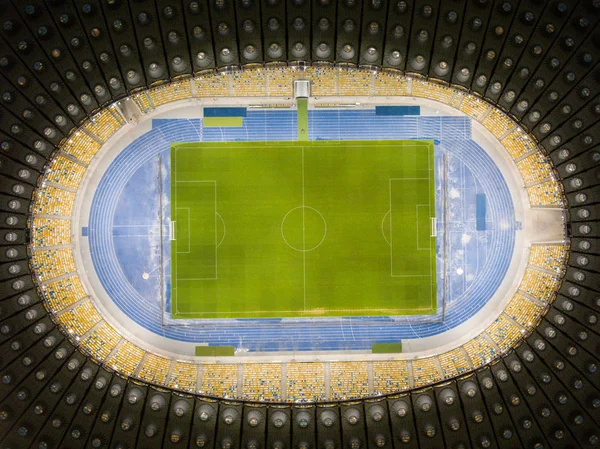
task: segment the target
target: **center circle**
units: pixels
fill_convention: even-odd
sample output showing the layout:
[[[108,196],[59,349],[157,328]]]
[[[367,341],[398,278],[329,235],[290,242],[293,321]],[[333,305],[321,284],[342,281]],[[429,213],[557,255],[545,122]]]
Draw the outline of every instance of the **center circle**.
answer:
[[[305,252],[312,251],[321,245],[325,238],[327,233],[327,224],[325,219],[321,213],[316,209],[309,206],[299,206],[289,211],[283,218],[281,225],[281,231],[282,237],[286,244],[296,251]]]

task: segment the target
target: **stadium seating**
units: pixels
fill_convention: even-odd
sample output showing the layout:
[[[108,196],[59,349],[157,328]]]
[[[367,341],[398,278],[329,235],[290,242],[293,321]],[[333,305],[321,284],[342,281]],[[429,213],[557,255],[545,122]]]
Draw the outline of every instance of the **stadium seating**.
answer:
[[[508,304],[504,311],[506,314],[526,329],[533,329],[543,312],[543,307],[517,292]]]
[[[100,321],[103,319],[89,299],[59,315],[58,319],[64,327],[67,332],[71,337],[76,338],[80,337]]]
[[[496,138],[500,138],[513,128],[515,124],[506,114],[498,109],[493,108],[490,112],[484,119],[482,123]]]
[[[368,395],[368,371],[366,362],[332,362],[330,365],[330,399],[335,400],[346,399]]]
[[[98,327],[93,330],[88,336],[81,340],[80,347],[84,350],[91,356],[98,360],[103,361],[110,353],[121,339],[120,334],[112,327],[105,322],[102,322]]]
[[[123,341],[120,345],[105,362],[109,366],[118,371],[128,376],[132,376],[143,357],[144,351],[134,344],[128,341]]]
[[[445,378],[450,378],[464,373],[470,370],[470,366],[461,348],[456,348],[439,355],[438,357],[442,370],[442,372]]]
[[[243,366],[243,390],[242,394],[245,399],[258,400],[281,400],[281,364],[277,363],[262,364],[260,363],[245,363]]]
[[[554,298],[560,279],[553,275],[530,268],[527,268],[520,285],[518,289],[542,301],[547,303],[551,302]]]
[[[520,160],[516,164],[518,169],[525,184],[533,183],[551,177],[551,168],[546,158],[539,152],[536,152]]]
[[[277,68],[271,68],[266,70],[266,90],[267,96],[289,97],[293,97],[293,81],[292,72],[288,71],[285,67],[279,67]],[[302,76],[298,76],[299,79]]]
[[[466,95],[460,105],[459,109],[466,114],[479,122],[491,108],[491,105],[485,101],[478,98],[472,95]]]
[[[231,82],[232,90],[236,96],[245,97],[254,97],[258,96],[262,97],[266,96],[266,74],[264,70],[260,69],[248,70],[231,74]]]
[[[177,361],[179,362],[174,363],[167,386],[173,388],[175,388],[190,392],[195,392],[197,388],[198,365],[193,363],[183,362]]]
[[[141,379],[152,383],[161,384],[165,384],[166,382],[171,362],[170,360],[148,352],[144,360],[137,376]]]
[[[233,398],[237,396],[237,386],[238,364],[204,364],[200,389],[200,393],[213,396]]]
[[[458,109],[462,102],[464,98],[469,95],[465,92],[461,91],[456,91],[455,94],[451,100],[449,105],[454,108]]]
[[[158,107],[164,104],[180,100],[188,99],[192,97],[190,80],[181,81],[169,83],[163,86],[159,86],[148,90],[147,92],[153,107]]]
[[[65,142],[61,144],[60,149],[62,153],[70,155],[76,158],[80,161],[88,165],[92,159],[101,147],[101,144],[99,143],[83,131],[75,131]]]
[[[362,70],[356,71],[340,69],[338,74],[339,90],[340,94],[346,96],[368,96],[372,95],[372,88],[373,74],[370,72]]]
[[[555,180],[549,180],[526,188],[528,194],[530,206],[535,207],[562,207],[565,203],[565,201],[559,183]]]
[[[529,265],[540,267],[547,270],[556,272],[558,274],[562,274],[565,269],[568,246],[564,245],[532,245],[531,248],[529,260]]]
[[[76,269],[72,251],[70,248],[64,248],[62,249],[40,250],[36,251],[32,254],[31,263],[39,281],[42,282],[53,279],[64,274],[74,272]]]
[[[125,123],[123,118],[116,111],[111,113],[111,108],[105,108],[84,124],[85,129],[105,142]]]
[[[71,220],[64,219],[42,218],[34,218],[31,228],[31,239],[34,247],[43,247],[63,245],[67,245],[71,244]]]
[[[500,142],[507,150],[512,158],[515,159],[538,149],[534,141],[525,134],[520,128],[516,128]]]
[[[485,336],[481,334],[464,344],[463,346],[476,367],[480,366],[490,361],[498,355],[495,349],[485,337]]]
[[[373,386],[375,394],[383,394],[406,390],[409,388],[408,364],[405,360],[395,360],[393,361],[373,361]]]
[[[148,92],[149,91],[142,91],[141,93],[135,94],[131,97],[140,110],[145,113],[153,109]]]
[[[84,166],[59,154],[51,160],[45,174],[45,180],[56,183],[66,187],[76,189],[79,185],[82,179],[86,169]]]
[[[320,362],[314,362],[312,363],[288,363],[287,368],[286,389],[287,399],[295,402],[308,401],[323,400],[326,396],[324,379],[325,371],[325,365]]]
[[[500,350],[505,351],[513,347],[518,340],[522,337],[522,333],[520,329],[507,318],[501,314],[486,330],[487,333],[498,346]]]
[[[422,79],[413,79],[412,86],[412,96],[430,99],[440,102],[444,104],[449,104],[456,91],[456,90],[438,83],[429,82]]]
[[[51,311],[56,312],[60,311],[79,300],[84,298],[87,295],[78,275],[73,275],[73,276],[56,281],[48,283],[42,286],[41,289],[48,302]]]
[[[424,386],[437,381],[442,380],[437,365],[437,357],[428,357],[430,358],[416,359],[412,361],[412,367],[414,387]]]
[[[311,96],[317,97],[330,96],[334,96],[338,95],[338,74],[335,69],[328,67],[312,67],[307,70],[307,75],[311,82]]]
[[[394,73],[382,72],[376,78],[374,84],[374,95],[379,96],[405,96],[409,95],[409,83],[407,78]]]
[[[45,215],[54,215],[67,217],[71,215],[72,212],[76,194],[74,192],[68,191],[49,185],[42,185],[42,187],[38,188],[34,196],[34,201],[31,210],[34,214]]]
[[[229,75],[204,75],[193,80],[195,87],[195,96],[203,98],[218,97],[225,97],[231,94],[229,87]]]

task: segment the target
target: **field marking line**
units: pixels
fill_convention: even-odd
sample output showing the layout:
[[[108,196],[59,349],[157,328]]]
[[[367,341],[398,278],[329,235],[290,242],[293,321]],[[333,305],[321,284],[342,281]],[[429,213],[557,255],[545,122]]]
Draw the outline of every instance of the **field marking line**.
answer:
[[[392,275],[391,277],[397,278],[410,277],[431,277],[431,275],[429,274],[417,274],[413,275]]]
[[[198,281],[211,280],[215,280],[218,278],[178,278],[178,281]]]
[[[390,256],[390,274],[392,278],[393,276],[393,243],[392,220],[392,178],[390,178],[388,182],[389,184],[389,210],[390,214],[389,225],[389,236]]]
[[[303,249],[303,267],[305,273],[305,233],[304,200],[304,146],[302,146],[302,169],[303,183],[302,187],[303,201]],[[390,209],[388,212],[390,215],[390,241],[392,238],[392,231],[391,202],[391,179],[406,180],[422,180],[431,179],[431,177],[427,178],[390,178]],[[348,144],[344,141],[339,143],[347,147],[359,147],[372,146],[372,142],[368,141],[352,144]],[[174,170],[176,173],[177,154],[179,150],[187,150],[186,145],[174,147],[175,151]],[[177,314],[196,314],[196,312],[179,312],[177,305],[177,288],[175,288],[175,299]],[[415,142],[414,144],[406,143],[403,145],[404,147],[417,148],[422,146],[422,142]],[[430,308],[411,308],[409,309],[392,309],[395,311],[433,310]],[[198,182],[217,182],[214,180],[181,181],[175,179],[175,183]],[[212,144],[209,142],[203,142],[204,145],[215,147],[222,144],[222,142]],[[290,148],[298,148],[294,145],[284,145],[281,147]],[[347,310],[351,312],[357,310],[353,309],[336,309],[340,311]],[[306,294],[306,282],[304,278],[304,297]],[[175,287],[177,280],[177,267],[175,270]],[[323,218],[325,225],[325,236],[327,231],[327,224]],[[216,185],[215,187],[215,212],[216,210]],[[206,278],[190,278],[190,280],[200,279],[203,280]],[[266,311],[260,311],[256,313],[270,313]],[[287,313],[284,311],[273,311],[279,313]],[[314,249],[315,249],[321,244],[325,237],[324,237],[319,244]],[[297,310],[292,311],[287,311],[288,313],[297,312]],[[321,215],[320,212],[313,208],[311,208]],[[217,233],[216,223],[215,225],[215,233]],[[247,314],[256,312],[244,312]],[[383,220],[382,221],[382,233],[383,231]],[[431,276],[429,275],[417,275],[420,276]],[[380,310],[378,309],[367,309],[370,310]],[[176,189],[175,190],[175,200],[176,198]],[[388,244],[392,245],[391,240]],[[215,241],[217,240],[218,236],[216,236]],[[256,148],[263,148],[262,147],[253,147]],[[405,275],[409,277],[413,275]],[[307,300],[305,296],[303,300]],[[230,312],[222,312],[226,314]],[[306,310],[306,303],[304,307]],[[220,241],[217,247],[220,245]],[[392,260],[392,255],[390,255],[390,256]],[[181,280],[187,280],[186,278]],[[285,242],[290,246],[289,243]],[[175,260],[176,262],[176,255]]]
[[[304,162],[304,146],[301,147],[302,165],[301,169],[302,175],[302,230],[303,244],[302,248],[303,264],[303,310],[306,310],[306,256],[305,233],[305,185]]]
[[[113,225],[112,228],[134,228],[138,227],[151,228],[158,228],[162,225],[158,223],[153,223],[155,224],[131,224]],[[163,224],[162,227],[166,227],[169,225]]]
[[[176,262],[171,264],[171,317],[173,314],[173,309],[175,309],[175,314],[179,314],[178,295],[179,290],[177,287],[177,243],[175,243],[175,251],[173,251],[173,245],[171,245],[171,259]],[[170,203],[173,205],[177,204],[177,151],[179,150],[179,146],[175,146],[175,151],[173,159],[173,174],[172,172],[173,185],[170,187],[175,191],[173,201]],[[175,271],[175,276],[173,276],[173,271]],[[171,211],[171,215],[173,215],[173,211]]]
[[[433,145],[428,147],[427,155],[428,163],[428,179],[429,177],[428,186],[428,193],[429,215],[431,219],[431,185],[433,181],[434,207],[433,212],[435,215],[435,171],[434,173],[435,163],[433,169],[431,166],[431,159],[434,155],[435,145]],[[437,257],[436,246],[433,247],[433,251],[431,251],[431,235],[430,237],[430,273],[431,277],[430,288],[430,308],[433,308],[433,299],[437,292],[433,290],[433,285],[434,281],[437,277],[437,273],[434,272],[433,263],[434,258]],[[436,276],[435,278],[432,276]]]
[[[189,207],[179,207],[181,208],[176,208],[176,210],[186,210],[187,212],[188,232],[188,244],[187,251],[177,251],[177,253],[182,254],[190,254],[191,252],[191,240],[190,235],[191,225],[191,221],[190,216],[191,218],[191,212]],[[173,240],[175,240],[174,237]]]
[[[310,206],[297,206],[286,213],[283,218],[280,227],[280,232],[285,243],[289,247],[295,251],[306,253],[314,250],[318,248],[322,244],[326,237],[328,228],[327,223],[324,217],[320,211]],[[303,213],[307,209],[313,210],[315,212],[320,216],[323,221],[324,225],[324,234],[322,238],[319,243],[315,246],[309,249],[304,250],[296,248],[288,242],[284,234],[283,225],[288,216],[297,209],[303,209]]]
[[[214,184],[214,196],[215,194],[214,201],[214,207],[215,215],[214,219],[215,233],[215,279],[218,279],[218,246],[217,221],[217,183],[215,179]]]
[[[171,270],[173,271],[173,266],[175,272],[173,277],[173,273],[171,279],[171,313],[173,316],[173,310],[174,308],[177,315],[179,313],[178,304],[178,291],[177,284],[178,280],[177,275],[177,251],[175,250],[171,257],[175,262],[175,264],[171,263]],[[171,204],[173,205],[177,204],[177,161],[178,147],[176,145],[173,160],[173,171],[172,175],[173,183],[172,189],[174,190],[174,198]],[[174,248],[171,244],[171,250]]]
[[[370,311],[382,314],[380,315],[372,315],[375,316],[393,316],[393,312],[413,311],[432,311],[432,308],[407,308],[405,309],[328,309],[324,312],[357,312]],[[261,310],[259,311],[245,311],[244,314],[280,313],[298,313],[298,310],[288,310],[284,311],[278,310]],[[207,315],[228,314],[232,312],[203,312],[199,313],[195,312],[178,312],[178,314],[185,315]],[[322,317],[337,317],[334,315],[318,314]],[[368,315],[354,315],[359,317],[370,316]],[[244,315],[240,315],[236,318],[244,318]],[[314,316],[310,311],[310,310],[307,312]],[[231,318],[236,317],[234,313]],[[208,316],[204,318],[209,318]]]
[[[150,236],[147,234],[133,234],[121,235],[117,235],[111,234],[111,237],[116,238],[147,238]]]
[[[428,207],[429,211],[431,208],[430,204],[418,204],[414,207],[416,207],[416,211],[417,231],[417,250],[422,250],[431,251],[431,246],[427,248],[421,248],[419,245],[419,207]],[[428,194],[429,196],[429,191]]]
[[[150,275],[151,274],[159,268],[160,268],[160,265],[156,265],[158,266],[154,268],[154,269],[147,273]],[[171,259],[167,259],[164,263],[165,264],[169,262],[170,260]]]
[[[385,236],[384,229],[384,223],[386,218],[390,213],[392,211],[388,210],[384,216],[383,216],[381,224],[381,229],[384,240],[391,246],[391,244],[387,237]]]
[[[219,218],[220,219],[223,226],[223,235],[217,246],[217,248],[221,245],[224,240],[226,233],[226,226],[224,220],[221,215],[217,212],[216,213],[216,214]]]

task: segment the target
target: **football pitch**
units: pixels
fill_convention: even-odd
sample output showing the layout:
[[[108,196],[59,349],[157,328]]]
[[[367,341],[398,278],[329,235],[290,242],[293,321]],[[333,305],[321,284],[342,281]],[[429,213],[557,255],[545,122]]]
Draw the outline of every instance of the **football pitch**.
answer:
[[[173,318],[277,318],[343,316],[377,316],[431,314],[436,312],[436,270],[434,141],[412,141],[313,141],[279,142],[173,143],[171,147],[170,199],[171,216],[171,310]]]

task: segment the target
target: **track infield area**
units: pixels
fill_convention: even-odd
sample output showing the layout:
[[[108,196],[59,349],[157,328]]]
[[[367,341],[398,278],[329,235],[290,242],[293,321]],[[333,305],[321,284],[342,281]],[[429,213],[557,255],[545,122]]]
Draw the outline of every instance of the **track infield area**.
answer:
[[[173,318],[266,318],[435,314],[436,306],[434,141],[305,141],[284,142],[172,143],[171,149],[171,301]]]

